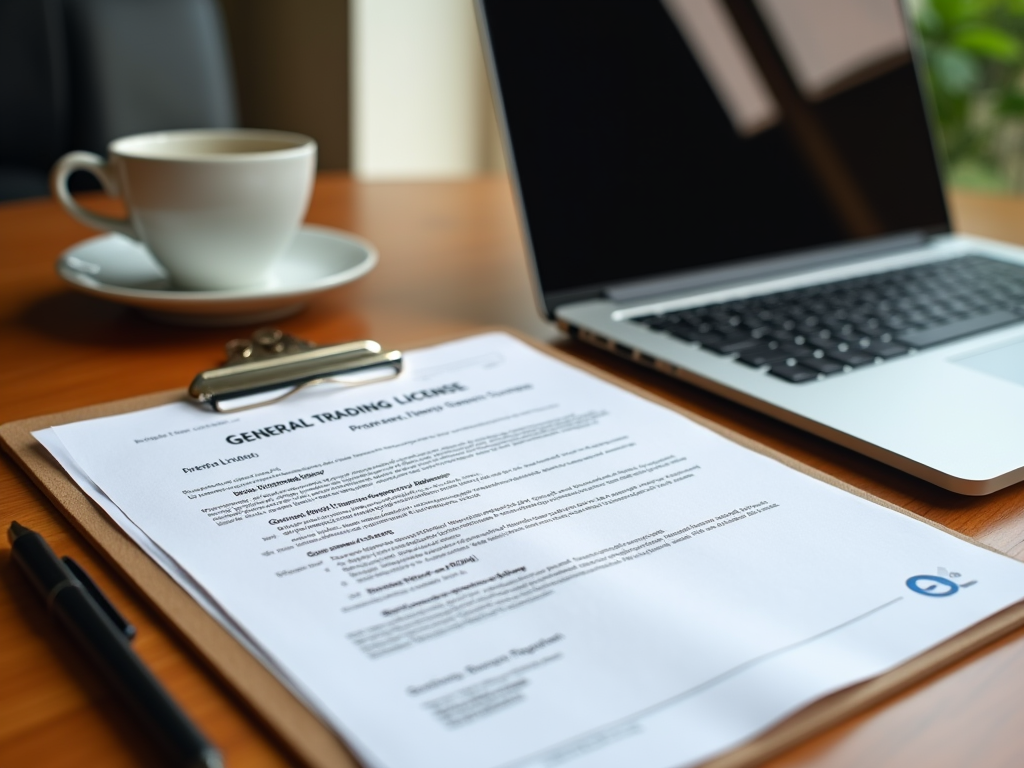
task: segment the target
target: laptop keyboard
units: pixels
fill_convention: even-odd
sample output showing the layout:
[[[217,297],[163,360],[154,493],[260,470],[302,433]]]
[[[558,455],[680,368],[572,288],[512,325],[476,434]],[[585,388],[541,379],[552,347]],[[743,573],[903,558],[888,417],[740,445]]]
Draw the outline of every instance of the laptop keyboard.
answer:
[[[802,383],[878,363],[1024,319],[1024,267],[973,254],[945,261],[778,293],[631,319],[648,327],[697,344],[713,352],[733,356],[738,363],[767,370],[771,374],[792,383]]]

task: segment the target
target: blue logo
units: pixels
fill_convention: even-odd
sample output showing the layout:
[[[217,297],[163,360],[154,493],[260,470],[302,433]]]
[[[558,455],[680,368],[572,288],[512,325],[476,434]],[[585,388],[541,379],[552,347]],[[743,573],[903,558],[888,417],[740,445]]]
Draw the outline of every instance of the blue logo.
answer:
[[[941,576],[921,575],[917,575],[908,579],[906,583],[907,587],[913,591],[925,596],[934,597],[947,597],[952,595],[959,591],[960,586],[949,579]]]

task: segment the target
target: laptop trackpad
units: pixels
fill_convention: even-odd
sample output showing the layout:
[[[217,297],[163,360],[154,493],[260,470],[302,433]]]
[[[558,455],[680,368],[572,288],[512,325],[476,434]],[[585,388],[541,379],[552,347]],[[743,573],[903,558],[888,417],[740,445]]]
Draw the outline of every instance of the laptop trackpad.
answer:
[[[1003,346],[954,360],[957,364],[1024,386],[1024,339]]]

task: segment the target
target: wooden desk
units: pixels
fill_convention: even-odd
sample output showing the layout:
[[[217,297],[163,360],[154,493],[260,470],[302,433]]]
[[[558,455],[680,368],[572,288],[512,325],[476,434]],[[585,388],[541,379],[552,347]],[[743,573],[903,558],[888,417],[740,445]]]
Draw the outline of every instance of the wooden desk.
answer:
[[[319,342],[368,337],[403,349],[445,335],[470,332],[486,324],[505,324],[547,340],[560,338],[535,313],[508,189],[503,179],[431,184],[357,184],[339,175],[320,178],[308,220],[353,230],[379,245],[381,265],[365,279],[317,298],[305,313],[279,323],[287,331]],[[248,335],[250,327],[233,331],[177,328],[155,324],[132,311],[72,292],[57,278],[52,265],[62,249],[93,233],[76,224],[47,199],[0,205],[0,311],[2,322],[0,422],[186,385],[194,372],[220,363],[222,344],[232,335]],[[156,764],[151,745],[134,731],[123,710],[55,628],[20,572],[13,569],[6,546],[0,546],[0,766],[117,766]],[[908,692],[770,762],[775,768],[802,766],[1016,766],[1024,753],[1024,630]],[[177,699],[224,752],[229,766],[273,766],[294,763],[294,758],[152,609],[103,561],[5,456],[0,467],[0,524],[5,532],[13,518],[44,534],[59,553],[77,557],[140,630],[135,648]],[[805,462],[1024,560],[1024,485],[979,499],[953,495],[716,397],[571,342],[560,342],[567,350]],[[1024,202],[958,196],[954,210],[963,228],[1024,242]]]

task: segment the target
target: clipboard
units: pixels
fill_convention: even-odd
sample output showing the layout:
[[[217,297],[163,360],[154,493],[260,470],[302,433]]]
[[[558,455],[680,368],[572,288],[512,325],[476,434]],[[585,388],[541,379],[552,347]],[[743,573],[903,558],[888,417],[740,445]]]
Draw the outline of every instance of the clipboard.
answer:
[[[194,648],[305,763],[316,768],[339,767],[356,768],[357,762],[335,731],[317,717],[111,521],[64,472],[32,435],[33,431],[67,423],[140,410],[189,398],[184,390],[171,390],[18,421],[0,426],[0,444],[74,526],[176,627],[182,637]],[[741,768],[756,765],[910,687],[999,638],[1024,625],[1024,602],[1015,604],[890,671],[816,701],[754,739],[705,763],[706,768]],[[634,394],[668,408],[746,448],[766,456],[807,475],[987,549],[997,551],[952,530],[838,480],[561,351],[506,328],[482,328],[507,333],[538,350]],[[370,369],[400,365],[401,353],[381,353],[378,345],[357,348],[345,345],[349,363],[359,358]],[[262,383],[262,391],[271,391],[288,383],[300,387],[327,378],[330,371],[303,369],[302,376],[272,376]],[[278,350],[285,367],[294,362],[283,349]],[[192,397],[201,400],[194,381]],[[294,355],[305,350],[288,347]],[[360,369],[358,364],[344,370]]]

